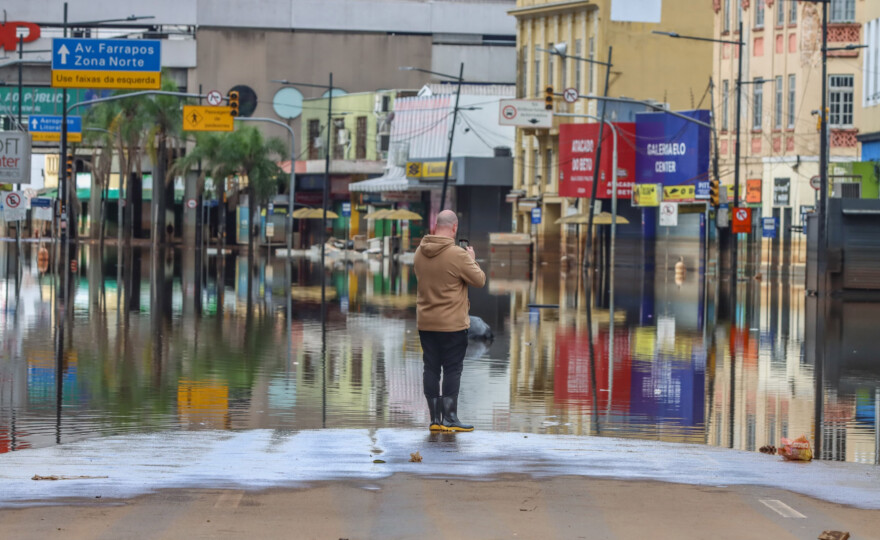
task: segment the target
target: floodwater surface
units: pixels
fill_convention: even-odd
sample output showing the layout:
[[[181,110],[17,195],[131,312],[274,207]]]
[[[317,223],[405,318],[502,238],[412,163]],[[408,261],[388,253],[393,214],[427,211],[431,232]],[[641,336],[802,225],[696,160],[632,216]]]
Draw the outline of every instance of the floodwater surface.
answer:
[[[200,257],[191,250],[101,249],[96,245],[79,245],[74,266],[60,268],[55,257],[43,260],[35,243],[0,243],[0,454],[86,440],[173,432],[274,430],[279,433],[335,429],[427,429],[428,417],[421,386],[421,353],[415,318],[416,280],[411,266],[358,257],[329,264],[322,296],[320,265],[307,260],[267,258],[265,250],[251,261],[244,252]],[[821,459],[868,464],[880,463],[880,371],[875,338],[880,303],[821,301],[806,296],[798,270],[739,283],[733,305],[723,285],[692,270],[679,277],[659,264],[618,268],[612,295],[608,276],[591,276],[586,284],[581,273],[543,265],[534,272],[482,262],[489,278],[486,288],[471,291],[471,312],[491,325],[495,340],[471,340],[462,381],[459,416],[482,432],[610,437],[755,451],[805,434]]]

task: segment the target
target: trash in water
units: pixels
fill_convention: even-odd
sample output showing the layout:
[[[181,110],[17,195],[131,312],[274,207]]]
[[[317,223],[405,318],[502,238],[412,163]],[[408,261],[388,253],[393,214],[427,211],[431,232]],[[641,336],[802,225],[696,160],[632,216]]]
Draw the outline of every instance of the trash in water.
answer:
[[[31,479],[35,481],[44,480],[49,480],[53,481],[62,480],[89,479],[103,479],[110,478],[107,476],[64,476],[52,475],[44,476],[35,474]]]
[[[774,455],[777,453],[777,449],[775,446],[771,445],[766,445],[761,447],[759,450],[762,453],[767,454]]]
[[[414,452],[416,453],[411,453],[410,456],[410,462],[422,462],[422,457],[418,451]]]
[[[846,532],[838,531],[824,531],[818,538],[818,540],[848,540],[850,537],[850,533]]]
[[[379,459],[375,459],[374,458],[373,463],[378,464],[382,464],[386,463],[386,461]]]
[[[809,440],[803,434],[801,437],[791,440],[784,438],[781,439],[782,446],[778,450],[778,454],[782,456],[785,460],[800,461],[811,461],[813,456]]]

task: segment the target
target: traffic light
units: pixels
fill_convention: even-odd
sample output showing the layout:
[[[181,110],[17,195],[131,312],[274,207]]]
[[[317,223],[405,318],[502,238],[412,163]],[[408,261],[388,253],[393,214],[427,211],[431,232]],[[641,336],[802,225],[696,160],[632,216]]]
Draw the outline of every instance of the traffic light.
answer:
[[[710,197],[711,205],[717,209],[720,205],[720,184],[718,178],[710,180]]]
[[[73,155],[68,155],[66,159],[66,177],[69,179],[75,179],[75,164]]]
[[[553,110],[553,87],[548,85],[545,89],[545,95],[544,99],[545,103],[545,110]]]
[[[231,90],[228,95],[228,100],[230,108],[230,112],[231,116],[235,117],[239,117],[239,91]]]

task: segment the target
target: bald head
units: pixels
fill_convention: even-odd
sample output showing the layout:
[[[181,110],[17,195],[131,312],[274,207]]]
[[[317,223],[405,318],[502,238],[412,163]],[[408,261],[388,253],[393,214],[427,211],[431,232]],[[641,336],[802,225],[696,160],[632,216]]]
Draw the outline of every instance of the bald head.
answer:
[[[456,232],[457,234],[458,219],[455,213],[450,210],[443,210],[438,214],[435,227],[435,234],[441,236],[446,236],[454,239]]]

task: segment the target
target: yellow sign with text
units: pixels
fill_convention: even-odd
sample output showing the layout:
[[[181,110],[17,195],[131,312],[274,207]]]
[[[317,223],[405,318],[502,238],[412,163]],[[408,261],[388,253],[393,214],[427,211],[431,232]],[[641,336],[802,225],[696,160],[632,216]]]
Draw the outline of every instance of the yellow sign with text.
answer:
[[[33,141],[38,142],[60,142],[61,138],[61,132],[31,132]],[[68,143],[77,143],[82,141],[82,132],[68,132],[68,138],[67,136]]]
[[[633,188],[632,198],[633,206],[640,207],[657,207],[660,203],[660,184],[635,184]]]
[[[183,131],[234,131],[234,118],[231,114],[231,108],[226,106],[208,106],[186,105],[183,108]]]
[[[410,178],[417,178],[429,180],[434,179],[444,179],[445,162],[407,162],[406,167],[406,176]],[[454,178],[454,162],[449,164],[448,174],[449,178]]]
[[[161,72],[137,72],[103,71],[57,70],[52,70],[51,86],[57,88],[80,88],[95,89],[99,88],[114,89],[159,89],[161,85]]]
[[[681,185],[679,186],[665,186],[663,192],[663,200],[670,202],[691,202],[696,200],[695,194],[696,192],[695,186],[691,185]]]

